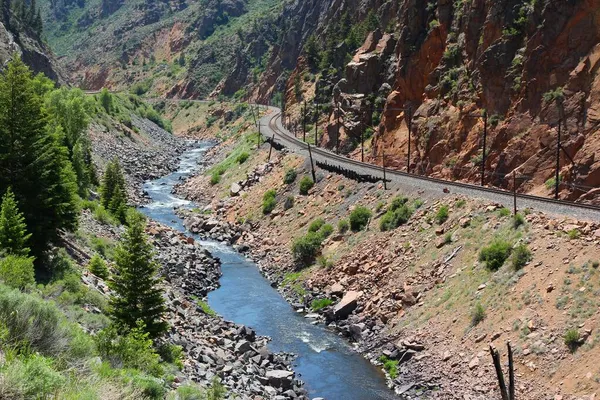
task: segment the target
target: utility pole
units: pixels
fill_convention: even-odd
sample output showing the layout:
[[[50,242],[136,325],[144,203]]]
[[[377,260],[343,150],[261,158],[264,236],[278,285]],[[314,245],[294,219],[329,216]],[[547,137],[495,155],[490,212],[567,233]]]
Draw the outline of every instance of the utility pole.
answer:
[[[308,143],[307,142],[309,153],[310,160],[311,166],[311,168],[313,180],[316,184],[316,175],[314,167],[314,164],[312,156],[311,145]]]
[[[315,114],[314,118],[315,128],[315,146],[318,146],[318,126],[319,108],[319,104],[317,103],[315,103]]]
[[[303,141],[306,142],[306,120],[307,106],[306,101],[304,101],[303,116],[302,126],[303,132]]]
[[[483,116],[484,120],[484,126],[483,147],[483,152],[481,170],[481,186],[485,186],[485,176],[486,154],[486,147],[487,135],[488,117],[487,110],[484,110]]]
[[[383,153],[382,156],[383,174],[384,182],[384,190],[387,190],[387,182],[386,171],[385,154],[385,150],[383,150],[382,153]]]
[[[410,174],[411,151],[411,141],[412,121],[412,108],[410,105],[408,108],[408,144],[407,165],[407,173]]]
[[[257,150],[260,149],[261,141],[261,125],[259,120],[258,127],[258,131]]]
[[[269,151],[268,158],[267,162],[270,162],[270,160],[272,152],[275,136],[275,134],[274,133],[271,139],[270,147]]]
[[[513,174],[513,206],[514,216],[516,217],[518,211],[517,210],[517,200],[516,175],[516,171],[514,171]]]
[[[336,151],[339,155],[340,151],[340,147],[339,149],[340,143],[340,110],[339,101],[336,106],[336,123],[337,127],[336,144]]]
[[[555,185],[555,199],[558,200],[559,198],[560,174],[559,176],[560,170],[560,160],[561,138],[561,131],[562,119],[563,118],[559,119],[558,128],[557,143],[556,162]]]

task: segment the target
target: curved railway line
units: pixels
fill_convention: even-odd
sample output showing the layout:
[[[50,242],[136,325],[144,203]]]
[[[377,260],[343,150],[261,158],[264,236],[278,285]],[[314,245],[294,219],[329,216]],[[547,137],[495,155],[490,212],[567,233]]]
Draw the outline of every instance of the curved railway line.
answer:
[[[497,188],[476,186],[468,183],[449,181],[413,174],[391,169],[385,169],[386,181],[410,186],[418,189],[429,190],[440,192],[449,191],[454,194],[460,194],[493,201],[506,206],[512,209],[514,198],[514,193]],[[529,208],[552,214],[566,216],[584,220],[600,221],[600,206],[558,200],[531,195],[516,193],[519,209]],[[261,129],[263,136],[270,139],[274,137],[277,143],[295,152],[308,157],[308,145],[291,134],[282,124],[280,108],[268,107],[271,112],[260,119]],[[384,171],[382,167],[354,160],[314,146],[310,146],[313,160],[356,172],[357,174],[377,176],[383,181]]]

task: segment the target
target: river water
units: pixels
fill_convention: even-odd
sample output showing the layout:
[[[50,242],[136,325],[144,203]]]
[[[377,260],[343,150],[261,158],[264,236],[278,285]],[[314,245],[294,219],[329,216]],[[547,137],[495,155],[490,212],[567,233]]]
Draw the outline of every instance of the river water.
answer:
[[[257,266],[230,247],[220,243],[208,241],[200,241],[213,255],[221,260],[223,276],[220,281],[221,287],[209,294],[208,300],[210,307],[226,319],[252,327],[260,335],[272,337],[269,347],[274,352],[289,352],[298,355],[293,364],[297,375],[304,382],[311,398],[321,397],[327,400],[371,400],[396,398],[386,386],[383,373],[358,354],[337,334],[320,325],[315,325],[294,310],[260,273]],[[188,151],[182,155],[179,169],[173,174],[148,183],[144,187],[153,201],[140,210],[150,218],[193,236],[185,230],[181,221],[174,212],[174,207],[194,207],[191,203],[171,194],[174,185],[181,179],[191,175],[198,169],[198,163],[207,149],[208,145]]]

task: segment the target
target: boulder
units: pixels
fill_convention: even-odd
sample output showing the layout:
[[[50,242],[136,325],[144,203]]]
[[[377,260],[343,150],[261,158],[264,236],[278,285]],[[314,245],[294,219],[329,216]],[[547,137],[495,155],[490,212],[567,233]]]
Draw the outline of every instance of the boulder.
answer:
[[[234,197],[239,196],[240,192],[241,192],[242,188],[238,183],[234,183],[231,185],[230,192],[230,196]]]
[[[266,373],[266,377],[268,381],[271,386],[286,389],[290,389],[292,385],[292,381],[294,373],[290,371],[284,370],[273,370]]]
[[[350,291],[345,294],[341,301],[336,305],[333,312],[336,319],[344,319],[350,315],[354,310],[357,306],[357,302],[363,292]]]

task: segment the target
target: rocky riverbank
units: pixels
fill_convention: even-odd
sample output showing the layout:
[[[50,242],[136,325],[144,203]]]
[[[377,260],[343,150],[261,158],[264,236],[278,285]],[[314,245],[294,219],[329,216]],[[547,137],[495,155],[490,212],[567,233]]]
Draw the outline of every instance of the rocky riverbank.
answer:
[[[166,318],[171,328],[163,340],[182,347],[184,351],[184,369],[177,374],[174,386],[192,381],[208,387],[216,377],[225,386],[230,398],[253,399],[257,396],[273,399],[307,399],[301,380],[297,380],[291,366],[294,357],[290,354],[273,354],[267,347],[270,338],[259,336],[250,328],[227,321],[214,313],[204,302],[207,294],[218,287],[221,273],[219,260],[214,258],[210,253],[191,238],[166,226],[150,221],[147,228],[147,234],[156,251],[155,256],[161,267],[160,272],[163,278],[167,310]],[[124,229],[98,224],[87,211],[83,213],[82,224],[86,232],[99,233],[116,241]],[[85,284],[107,296],[111,293],[105,281],[86,271],[82,277]],[[88,257],[89,251],[80,251],[81,262]]]

